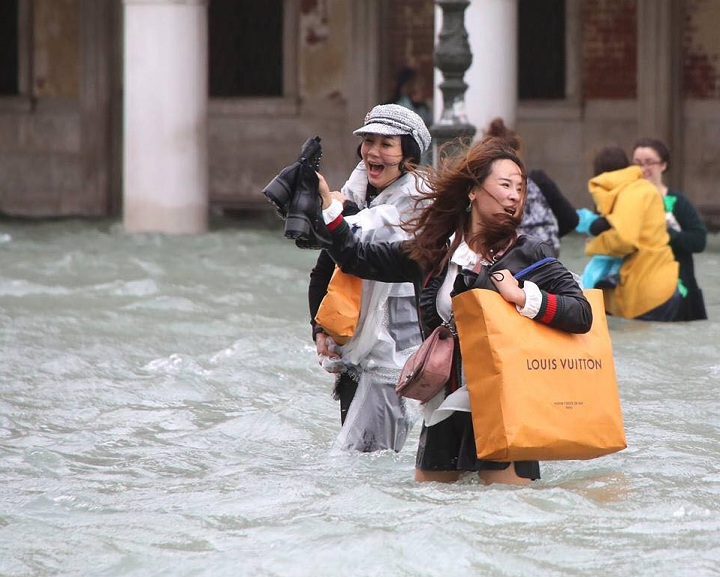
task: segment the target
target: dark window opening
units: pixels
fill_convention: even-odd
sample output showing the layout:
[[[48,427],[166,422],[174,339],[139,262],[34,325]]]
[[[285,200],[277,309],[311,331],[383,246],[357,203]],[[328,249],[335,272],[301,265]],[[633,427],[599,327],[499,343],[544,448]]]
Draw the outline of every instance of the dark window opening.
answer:
[[[15,95],[19,93],[18,78],[19,74],[18,55],[19,38],[18,23],[18,0],[1,0],[0,5],[0,95]]]
[[[283,95],[283,0],[212,0],[209,4],[209,93],[211,97],[274,97]]]
[[[565,99],[565,0],[519,0],[518,11],[518,95],[520,99]]]

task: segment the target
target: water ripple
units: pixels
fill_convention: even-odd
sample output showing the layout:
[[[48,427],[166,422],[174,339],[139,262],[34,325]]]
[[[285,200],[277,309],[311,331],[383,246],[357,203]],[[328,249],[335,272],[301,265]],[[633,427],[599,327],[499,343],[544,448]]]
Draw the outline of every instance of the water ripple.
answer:
[[[306,296],[308,273],[318,253],[297,250],[278,231],[227,223],[199,238],[125,234],[117,223],[65,221],[33,225],[5,222],[0,233],[5,258],[0,283],[3,362],[0,377],[0,576],[176,577],[209,575],[250,577],[519,575],[640,577],[661,575],[710,577],[720,568],[720,401],[717,393],[720,320],[720,240],[711,237],[710,250],[697,260],[711,318],[707,323],[662,325],[609,318],[628,440],[627,450],[595,460],[542,463],[543,479],[527,488],[483,486],[471,475],[452,485],[413,483],[417,426],[401,453],[332,454],[330,450],[339,428],[338,405],[331,397],[333,378],[319,368],[310,339]],[[582,239],[569,238],[562,258],[575,270],[583,269]]]

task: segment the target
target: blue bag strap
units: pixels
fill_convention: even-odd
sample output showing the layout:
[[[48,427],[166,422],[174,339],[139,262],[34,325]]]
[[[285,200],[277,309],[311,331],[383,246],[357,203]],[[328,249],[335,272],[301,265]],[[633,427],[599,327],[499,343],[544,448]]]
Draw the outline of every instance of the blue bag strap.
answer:
[[[554,257],[546,257],[542,259],[523,269],[513,275],[516,279],[520,280],[521,279],[532,271],[549,262],[558,260]]]

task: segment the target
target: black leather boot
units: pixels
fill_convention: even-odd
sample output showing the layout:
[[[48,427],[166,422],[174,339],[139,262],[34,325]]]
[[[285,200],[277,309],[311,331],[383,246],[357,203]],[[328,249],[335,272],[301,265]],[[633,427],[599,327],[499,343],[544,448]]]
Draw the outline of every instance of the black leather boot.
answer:
[[[319,171],[321,156],[322,158],[322,148],[320,144],[321,140],[319,136],[315,136],[314,138],[310,138],[306,140],[302,147],[298,160],[299,163],[309,166],[315,171]]]
[[[300,164],[296,162],[284,168],[277,176],[275,176],[262,192],[275,206],[279,215],[284,219],[286,217],[293,195],[297,178],[297,172]]]
[[[322,217],[322,200],[319,194],[319,180],[315,170],[301,163],[298,169],[294,195],[289,208],[285,222],[285,237],[294,239],[299,248],[319,249],[328,247],[332,245],[332,239]]]
[[[297,161],[286,167],[263,189],[263,193],[275,206],[279,214],[285,221],[285,237],[294,239],[299,248],[321,249],[331,245],[332,241],[322,217],[322,202],[319,196],[319,180],[316,173],[319,168],[322,151],[319,136],[306,140],[302,147]]]
[[[280,173],[274,177],[262,192],[275,206],[280,216],[285,219],[287,216],[291,201],[295,193],[295,189],[297,180],[297,172],[300,165],[305,165],[310,167],[315,171],[319,170],[320,161],[322,154],[322,148],[320,144],[321,138],[318,136],[307,139],[301,149],[300,154],[296,162],[282,169]]]

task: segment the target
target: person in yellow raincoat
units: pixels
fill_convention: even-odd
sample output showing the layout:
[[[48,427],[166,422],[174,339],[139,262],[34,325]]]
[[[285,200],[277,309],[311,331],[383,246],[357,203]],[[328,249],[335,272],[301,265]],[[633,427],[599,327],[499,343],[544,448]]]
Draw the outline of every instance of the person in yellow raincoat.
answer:
[[[594,160],[594,176],[589,182],[589,189],[598,213],[583,208],[578,211],[580,221],[576,230],[590,235],[585,247],[587,256],[602,255],[621,258],[619,272],[614,279],[606,279],[600,286],[603,290],[608,314],[624,318],[654,321],[673,321],[681,299],[678,289],[678,265],[668,244],[669,238],[666,226],[664,205],[656,188],[643,177],[640,167],[632,165],[623,149],[614,145],[600,150]]]

